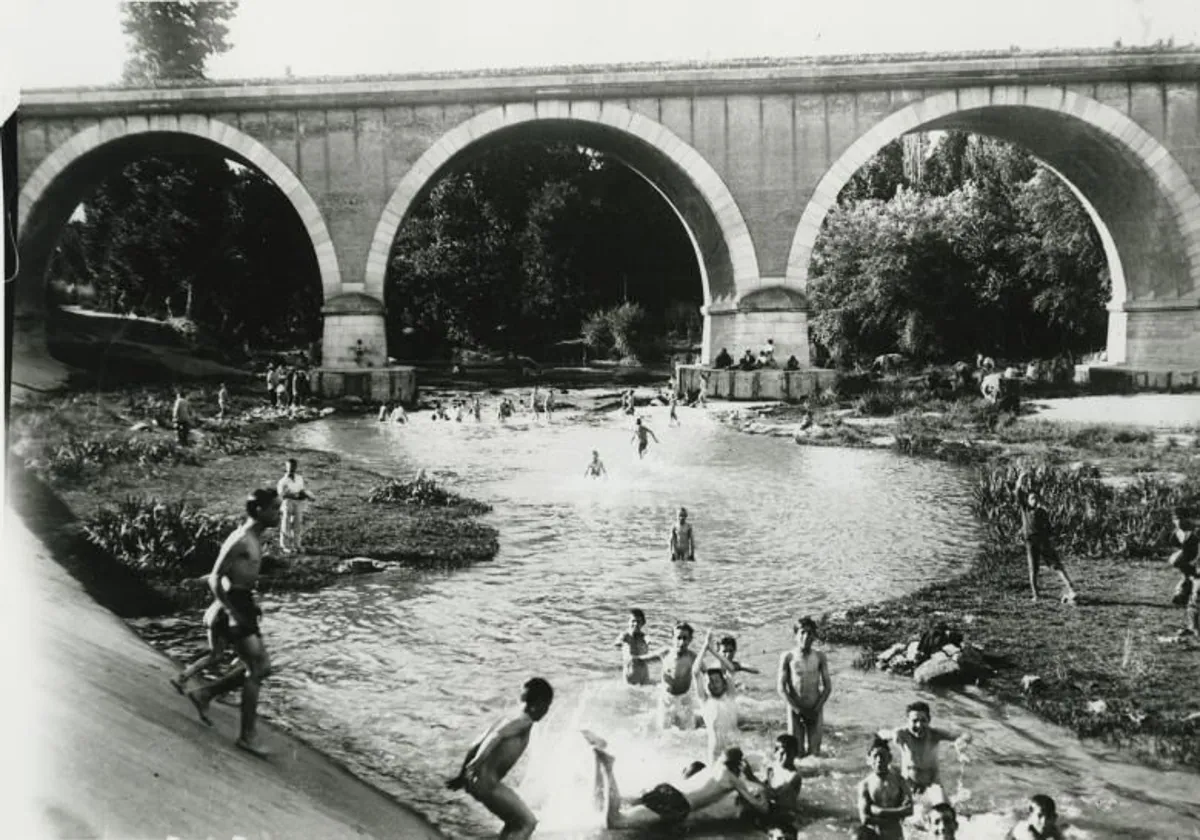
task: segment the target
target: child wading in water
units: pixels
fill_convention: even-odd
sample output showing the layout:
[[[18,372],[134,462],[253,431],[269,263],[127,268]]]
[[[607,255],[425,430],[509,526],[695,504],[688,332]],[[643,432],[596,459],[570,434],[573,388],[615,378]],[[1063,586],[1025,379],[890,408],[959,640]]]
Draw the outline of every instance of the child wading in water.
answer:
[[[823,709],[832,689],[825,653],[811,649],[817,637],[816,623],[810,618],[804,616],[794,624],[796,647],[781,656],[777,676],[777,691],[787,704],[789,731],[798,740],[801,756],[820,754],[823,724]]]
[[[622,648],[624,661],[623,668],[625,681],[631,685],[651,685],[648,664],[644,659],[638,659],[648,653],[648,645],[643,631],[646,620],[644,612],[639,608],[632,608],[630,612],[627,630],[616,639],[615,646]]]
[[[1027,818],[1014,826],[1010,836],[1013,840],[1061,840],[1062,835],[1057,822],[1057,810],[1054,800],[1049,796],[1042,794],[1036,794],[1030,797],[1030,810]]]
[[[597,450],[593,450],[592,455],[592,460],[585,469],[584,477],[589,477],[598,478],[606,475],[606,469],[601,461]]]
[[[953,741],[957,750],[972,740],[969,733],[958,735],[930,726],[931,712],[928,704],[922,701],[914,701],[907,706],[908,722],[906,727],[882,730],[878,734],[894,743],[900,755],[901,773],[913,796],[921,800],[924,805],[931,806],[948,801],[940,782],[940,773],[938,759],[938,745],[945,741]]]
[[[669,548],[672,561],[695,561],[695,540],[692,526],[688,521],[688,510],[682,506],[678,512],[677,523],[672,526],[669,541]]]
[[[1051,539],[1049,515],[1035,491],[1029,489],[1030,474],[1024,470],[1017,479],[1015,493],[1022,518],[1022,531],[1025,541],[1032,598],[1036,602],[1039,597],[1038,578],[1040,567],[1043,562],[1058,572],[1064,583],[1065,591],[1061,600],[1065,603],[1075,604],[1077,594],[1063,562]]]
[[[502,781],[526,749],[533,724],[545,716],[553,700],[553,690],[547,681],[535,677],[525,682],[521,694],[522,708],[497,721],[470,747],[458,775],[445,783],[450,790],[463,789],[505,823],[500,837],[524,840],[532,835],[537,825],[537,818],[516,793]]]
[[[644,425],[641,418],[637,418],[635,422],[634,434],[630,441],[636,440],[637,444],[637,450],[639,459],[643,458],[649,444],[649,438],[653,438],[656,443],[659,442],[653,431]]]
[[[858,785],[858,810],[861,824],[856,836],[856,840],[904,840],[902,821],[913,813],[912,797],[906,783],[891,767],[891,751],[887,740],[876,737],[868,748],[867,757],[872,772]]]
[[[656,652],[630,658],[636,661],[647,662],[655,660],[662,660],[661,686],[658,707],[661,728],[666,729],[673,726],[685,730],[694,729],[696,724],[692,688],[693,675],[692,671],[697,655],[689,648],[695,634],[691,625],[681,621],[675,626],[674,647],[665,647]]]
[[[716,764],[725,750],[736,745],[739,739],[739,717],[736,702],[729,690],[730,686],[724,674],[734,667],[712,646],[712,634],[710,629],[705,635],[700,651],[693,665],[693,676],[701,702],[702,713],[707,733],[708,761]],[[721,668],[705,670],[703,664],[706,657],[711,652],[721,664]]]

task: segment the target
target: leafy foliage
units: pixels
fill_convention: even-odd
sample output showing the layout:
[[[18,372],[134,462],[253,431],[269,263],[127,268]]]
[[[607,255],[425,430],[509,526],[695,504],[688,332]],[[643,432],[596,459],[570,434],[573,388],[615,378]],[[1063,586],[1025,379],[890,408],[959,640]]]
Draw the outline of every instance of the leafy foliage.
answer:
[[[144,467],[159,464],[198,464],[198,459],[194,452],[181,448],[172,441],[161,439],[142,439],[122,440],[110,438],[98,438],[85,435],[71,437],[51,449],[44,460],[34,462],[27,465],[53,481],[68,482],[80,480],[90,469],[96,469],[116,463],[136,463]]]
[[[168,2],[123,2],[121,9],[121,28],[130,40],[130,55],[123,70],[123,81],[135,84],[152,84],[158,80],[203,79],[206,60],[211,55],[227,51],[230,47],[227,37],[229,31],[228,22],[237,12],[237,3],[212,0],[172,0]]]
[[[903,170],[900,141],[888,145],[849,182],[825,222],[812,261],[813,337],[840,363],[851,364],[899,350],[920,360],[960,359],[981,351],[993,356],[1025,358],[1085,351],[1104,344],[1109,281],[1101,244],[1086,212],[1064,183],[1019,148],[991,139],[951,131],[936,145],[919,178],[910,179]]]
[[[460,507],[472,514],[486,513],[492,509],[490,505],[463,497],[442,487],[422,472],[412,480],[390,479],[374,487],[368,496],[368,502],[378,504],[399,503],[423,507]]]
[[[87,539],[126,565],[152,574],[176,577],[201,576],[211,570],[225,537],[239,524],[236,519],[212,516],[190,508],[183,502],[165,503],[158,500],[129,497],[113,507],[103,507],[83,526]]]

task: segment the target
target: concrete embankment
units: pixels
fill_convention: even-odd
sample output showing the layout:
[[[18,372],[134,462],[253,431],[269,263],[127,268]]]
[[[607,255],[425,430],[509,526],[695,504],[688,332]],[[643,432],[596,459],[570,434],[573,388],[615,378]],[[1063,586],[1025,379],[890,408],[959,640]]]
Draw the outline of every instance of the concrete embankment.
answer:
[[[267,762],[235,749],[237,709],[213,705],[214,729],[201,726],[191,706],[167,685],[174,665],[139,639],[120,619],[94,602],[7,507],[2,528],[6,577],[4,602],[9,684],[6,701],[7,759],[4,835],[9,837],[214,838],[436,838],[442,836],[418,814],[347,772],[322,754],[270,726],[263,726],[264,742],[274,753]]]

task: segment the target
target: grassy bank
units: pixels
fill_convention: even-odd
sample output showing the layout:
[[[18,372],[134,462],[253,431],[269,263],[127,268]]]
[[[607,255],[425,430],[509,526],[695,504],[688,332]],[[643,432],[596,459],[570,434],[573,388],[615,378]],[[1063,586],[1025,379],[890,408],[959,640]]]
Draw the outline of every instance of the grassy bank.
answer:
[[[296,457],[318,502],[309,508],[305,555],[272,556],[264,565],[261,590],[310,589],[326,585],[343,575],[378,569],[389,563],[435,567],[453,566],[491,559],[498,549],[496,530],[477,519],[487,508],[469,499],[418,492],[369,500],[374,491],[406,484],[345,462],[335,453],[299,450],[269,442],[269,433],[296,422],[286,414],[262,410],[255,394],[235,395],[230,420],[203,419],[188,448],[179,448],[165,422],[170,404],[165,391],[141,389],[35,398],[13,409],[10,432],[10,467],[18,509],[100,601],[124,616],[163,614],[207,602],[209,593],[203,579],[224,537],[243,515],[242,499],[255,486],[275,486],[287,457]],[[377,563],[346,561],[369,557]]]
[[[1170,601],[1178,574],[1168,567],[1170,508],[1179,503],[1200,514],[1200,428],[1171,433],[1102,424],[1057,424],[1036,420],[1027,412],[1002,412],[970,395],[955,399],[892,382],[851,396],[828,395],[809,406],[773,406],[731,417],[732,425],[754,433],[792,433],[809,424],[795,439],[802,444],[888,447],[902,453],[974,465],[974,509],[985,527],[982,545],[968,569],[959,577],[929,586],[912,594],[826,618],[823,634],[832,642],[864,647],[863,664],[898,641],[914,639],[937,622],[944,622],[994,656],[999,668],[986,687],[1002,700],[1018,704],[1079,734],[1128,748],[1140,757],[1200,767],[1200,645],[1170,639],[1183,622],[1183,609]],[[1059,604],[1060,581],[1053,570],[1042,570],[1042,600],[1032,604],[1012,484],[1019,466],[1038,473],[1061,551],[1081,595],[1077,606]],[[1027,689],[1028,675],[1040,678]]]

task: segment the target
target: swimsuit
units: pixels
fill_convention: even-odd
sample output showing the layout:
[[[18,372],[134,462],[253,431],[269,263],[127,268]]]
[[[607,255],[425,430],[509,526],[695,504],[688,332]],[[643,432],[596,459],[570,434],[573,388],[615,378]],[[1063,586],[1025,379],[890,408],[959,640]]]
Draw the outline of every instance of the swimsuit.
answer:
[[[672,725],[684,730],[690,730],[695,728],[695,712],[693,696],[690,690],[680,694],[672,694],[665,684],[659,696],[659,703],[660,719],[664,728]]]
[[[690,812],[691,806],[686,797],[677,789],[666,783],[661,783],[640,797],[640,804],[657,814],[664,822],[677,823],[684,821]]]
[[[227,591],[226,597],[241,615],[248,618],[248,624],[236,624],[231,622],[230,615],[223,605],[219,607],[213,620],[212,629],[215,634],[231,642],[237,642],[244,638],[261,634],[257,619],[263,611],[255,604],[252,591],[247,589],[234,588]]]

